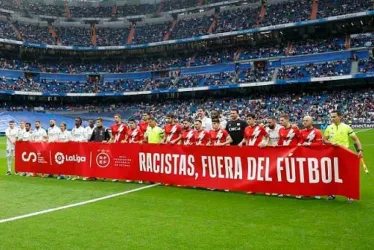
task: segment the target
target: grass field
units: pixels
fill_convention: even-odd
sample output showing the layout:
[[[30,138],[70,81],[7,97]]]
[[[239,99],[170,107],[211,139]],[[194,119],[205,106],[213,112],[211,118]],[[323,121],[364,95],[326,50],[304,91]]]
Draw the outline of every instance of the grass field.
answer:
[[[0,249],[374,249],[374,238],[372,234],[374,227],[374,184],[372,175],[366,176],[362,171],[361,186],[363,199],[349,204],[341,197],[334,201],[320,200],[297,200],[293,198],[285,198],[254,196],[238,193],[230,193],[157,186],[102,201],[0,224]],[[127,184],[123,183],[71,181],[13,176],[5,176],[6,164],[3,149],[0,160],[0,220],[53,208],[142,187],[140,184]],[[368,130],[358,134],[364,146],[366,163],[374,175],[374,130]],[[5,139],[0,137],[0,148],[5,149]]]

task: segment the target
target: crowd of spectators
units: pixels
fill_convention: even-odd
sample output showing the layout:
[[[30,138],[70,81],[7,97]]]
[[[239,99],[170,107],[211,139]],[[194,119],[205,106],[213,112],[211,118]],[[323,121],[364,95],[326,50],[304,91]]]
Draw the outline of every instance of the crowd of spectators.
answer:
[[[351,47],[370,47],[374,45],[374,32],[370,32],[372,33],[356,34],[351,37]]]
[[[306,0],[293,0],[274,4],[269,4],[263,21],[261,22],[261,26],[268,26],[272,25],[288,23],[309,20],[310,18],[312,5],[312,1]],[[322,2],[324,1],[319,1]]]
[[[151,25],[147,24],[143,26],[136,26],[135,31],[135,35],[133,41],[134,44],[139,44],[155,42],[163,41],[165,34],[168,33],[171,27],[171,22],[165,22],[167,23],[155,24]]]
[[[172,31],[171,34],[170,38],[171,40],[191,37],[197,36],[206,35],[209,29],[209,28],[213,21],[213,17],[204,16],[202,17],[196,17],[188,19],[184,19],[178,20],[176,25]]]
[[[330,16],[344,15],[345,14],[358,12],[373,9],[373,2],[369,0],[322,0],[324,1],[319,1],[317,18],[322,18]]]
[[[278,73],[277,78],[281,80],[293,80],[306,78],[313,77],[311,78],[326,77],[331,77],[336,76],[349,75],[351,71],[351,63],[349,59],[345,61],[333,61],[321,63],[312,63],[301,65],[297,65],[283,66],[279,69]]]
[[[312,5],[310,0],[289,0],[291,1],[282,2],[275,4],[269,4],[263,20],[260,20],[261,7],[253,8],[236,7],[224,10],[212,16],[186,17],[178,19],[176,25],[170,34],[170,39],[178,39],[206,35],[215,18],[217,19],[217,23],[212,32],[217,33],[246,29],[261,26],[267,26],[285,23],[301,21],[310,19],[310,14]],[[367,0],[326,0],[319,3],[320,17],[356,12],[372,8],[372,3]],[[140,14],[139,10],[146,11],[157,11],[157,5],[141,4],[143,5],[132,5],[118,6],[117,8],[107,7],[75,7],[71,9],[72,15],[84,16],[93,13],[92,15],[107,15],[115,10],[119,13],[124,14]],[[170,21],[159,24],[153,24],[137,25],[133,40],[133,44],[137,44],[162,41],[166,33],[170,31],[171,25]],[[63,45],[91,46],[90,35],[90,28],[64,27],[56,28],[59,39]],[[98,45],[106,46],[121,45],[125,44],[129,33],[129,27],[124,28],[103,28],[97,29],[97,33]],[[52,44],[57,43],[50,35],[47,27],[19,23],[17,24],[23,37],[27,40],[25,41]],[[309,43],[310,51],[315,52],[317,46],[321,51],[332,50],[337,50],[343,46],[341,44],[322,41],[323,44]],[[0,21],[0,38],[17,39],[14,30],[4,21]],[[32,6],[29,12],[40,8],[44,10],[43,14],[56,14],[51,5],[39,5],[39,3],[30,3],[24,6]],[[373,38],[368,36],[358,36],[351,40],[356,43],[352,46],[363,46],[368,42],[373,43]],[[164,2],[164,7],[171,3],[175,6],[189,4],[194,1],[175,1],[173,0]],[[0,1],[0,6],[7,7],[7,1]],[[294,50],[298,50],[295,45]],[[14,4],[16,9],[18,5]]]
[[[374,58],[372,57],[367,58],[369,59],[363,59],[359,60],[358,64],[359,68],[359,72],[362,73],[374,73]]]
[[[129,35],[130,29],[130,27],[126,28],[115,28],[117,29],[111,28],[97,28],[96,31],[97,46],[120,46],[126,44]]]
[[[202,107],[207,113],[208,118],[213,110],[219,111],[222,115],[222,119],[229,120],[230,109],[234,107],[240,111],[240,115],[243,119],[248,113],[255,113],[261,123],[268,116],[272,116],[279,117],[280,114],[289,113],[292,122],[301,123],[304,115],[309,115],[313,117],[316,123],[330,123],[329,112],[336,109],[342,112],[346,123],[361,122],[374,123],[374,90],[371,86],[367,88],[354,89],[344,88],[346,89],[325,90],[302,92],[293,91],[289,93],[287,90],[279,92],[264,93],[263,91],[255,91],[245,97],[205,98],[183,100],[158,100],[154,102],[126,102],[118,104],[83,105],[78,103],[58,106],[49,104],[42,105],[45,110],[84,110],[88,112],[105,112],[101,115],[112,113],[122,113],[125,119],[133,118],[137,120],[141,120],[143,112],[148,112],[157,119],[160,125],[164,124],[166,115],[170,112],[174,113],[177,117],[179,121],[186,118],[195,119],[197,110]],[[12,110],[12,111],[29,109],[23,105],[13,105],[5,102],[0,104],[0,109]],[[36,88],[30,83],[21,83],[33,90]],[[0,78],[0,82],[1,90],[3,87],[2,82]]]
[[[312,54],[329,52],[334,51],[338,51],[345,50],[346,48],[345,43],[345,39],[343,38],[334,38],[332,39],[309,39],[302,41],[296,41],[292,42],[290,51],[289,52],[289,56],[297,55],[301,55]]]
[[[14,40],[19,40],[14,30],[7,21],[0,20],[0,38],[2,38]]]
[[[49,32],[48,27],[46,26],[38,26],[26,24],[18,23],[14,23],[14,24],[19,31],[21,35],[25,41],[30,41],[38,43],[49,44],[53,44],[51,45],[57,44],[55,40]]]
[[[90,28],[72,27],[56,27],[56,31],[57,35],[61,44],[61,45],[72,46],[91,46]]]
[[[218,14],[219,16],[216,28],[213,33],[220,33],[233,31],[247,29],[251,28],[255,26],[259,17],[260,8],[255,9],[245,8],[236,8],[238,9],[226,10]]]
[[[22,78],[16,79],[12,79],[2,78],[2,90],[17,90],[47,92],[58,93],[89,93],[112,92],[141,91],[171,89],[192,87],[215,86],[219,86],[242,83],[266,82],[275,80],[275,68],[269,67],[251,67],[248,63],[246,66],[238,67],[234,70],[216,71],[196,73],[183,73],[176,71],[168,76],[139,76],[139,79],[126,79],[106,81],[88,81],[73,82],[51,81],[41,80],[36,82],[32,79],[28,80]],[[351,64],[349,60],[347,61],[335,61],[320,63],[291,66],[283,66],[279,68],[277,79],[284,80],[289,80],[302,79],[308,77],[326,77],[346,75],[350,74]],[[372,70],[373,66],[372,59],[361,62],[363,70]]]

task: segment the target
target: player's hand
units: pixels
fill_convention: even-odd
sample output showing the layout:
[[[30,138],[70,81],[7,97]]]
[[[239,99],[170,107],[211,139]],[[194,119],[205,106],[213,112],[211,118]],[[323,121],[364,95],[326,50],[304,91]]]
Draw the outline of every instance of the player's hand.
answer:
[[[244,145],[241,143],[239,143],[238,146],[241,147]]]
[[[143,143],[142,139],[140,142],[139,140],[139,144],[143,144]]]
[[[363,151],[362,150],[358,152],[358,156],[359,158],[363,157]]]
[[[107,141],[103,140],[102,143],[107,143]]]
[[[261,148],[265,148],[266,146],[266,144],[264,143],[260,143],[259,146]]]

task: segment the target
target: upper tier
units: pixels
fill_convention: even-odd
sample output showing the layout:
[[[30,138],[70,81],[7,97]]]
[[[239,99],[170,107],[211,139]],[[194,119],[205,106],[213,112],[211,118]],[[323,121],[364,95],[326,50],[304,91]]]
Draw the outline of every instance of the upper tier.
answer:
[[[318,4],[311,0],[291,0],[266,6],[258,3],[254,5],[227,6],[205,11],[201,13],[195,13],[183,15],[165,16],[157,21],[140,20],[126,20],[119,22],[91,23],[91,24],[75,22],[71,23],[59,21],[43,21],[37,20],[33,23],[25,23],[27,19],[10,18],[0,15],[0,38],[43,44],[74,46],[116,46],[142,44],[201,36],[211,34],[227,32],[280,24],[291,23],[331,16],[341,15],[369,10],[373,8],[373,4],[367,0],[336,0],[322,1]]]

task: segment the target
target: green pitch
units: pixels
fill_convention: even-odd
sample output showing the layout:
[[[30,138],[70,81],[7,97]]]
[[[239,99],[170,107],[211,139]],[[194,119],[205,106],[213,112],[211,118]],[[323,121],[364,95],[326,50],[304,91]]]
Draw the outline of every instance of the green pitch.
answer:
[[[374,184],[373,180],[374,170],[374,130],[368,130],[358,134],[364,146],[366,163],[373,174],[368,176],[362,172],[361,178],[362,200],[349,204],[341,197],[334,201],[318,200],[297,200],[293,198],[280,198],[241,194],[158,186],[106,200],[10,222],[0,223],[0,249],[374,249]],[[0,220],[79,202],[142,187],[142,185],[120,183],[71,181],[13,176],[5,176],[6,168],[6,160],[4,156],[5,138],[0,138],[1,153],[0,158]]]

